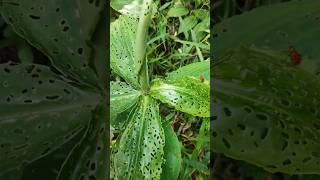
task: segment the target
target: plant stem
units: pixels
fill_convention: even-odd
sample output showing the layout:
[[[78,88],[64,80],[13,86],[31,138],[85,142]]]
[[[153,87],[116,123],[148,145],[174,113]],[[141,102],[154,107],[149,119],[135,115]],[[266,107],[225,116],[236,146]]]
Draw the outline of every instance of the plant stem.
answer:
[[[151,21],[151,14],[150,12],[151,8],[152,0],[144,0],[139,18],[139,19],[136,37],[135,42],[135,63],[135,73],[138,74],[139,79],[141,86],[143,90],[148,91],[149,87],[148,70],[148,64],[146,61],[145,52],[146,54],[147,43],[146,38],[148,33],[148,29]]]

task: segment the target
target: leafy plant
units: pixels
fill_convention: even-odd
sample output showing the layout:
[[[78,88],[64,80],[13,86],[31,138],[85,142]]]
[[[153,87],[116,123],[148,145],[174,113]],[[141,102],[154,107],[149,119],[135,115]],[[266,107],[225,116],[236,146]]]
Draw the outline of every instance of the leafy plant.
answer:
[[[116,74],[126,82],[118,80],[110,82],[111,92],[110,91],[111,103],[111,126],[120,133],[112,150],[111,160],[112,178],[117,179],[177,179],[180,171],[181,159],[181,155],[180,144],[175,134],[169,124],[162,119],[159,113],[159,101],[180,111],[196,116],[209,117],[209,73],[204,73],[197,70],[204,69],[209,69],[209,61],[204,61],[188,65],[173,72],[167,74],[166,78],[152,78],[154,75],[149,70],[150,65],[149,58],[146,54],[148,31],[153,13],[155,13],[155,4],[149,0],[143,1],[133,1],[127,3],[135,6],[125,5],[119,5],[116,1],[112,2],[113,8],[125,14],[120,15],[118,19],[111,23],[111,38],[110,42],[111,66],[114,74]],[[127,8],[132,6],[132,10]]]
[[[319,33],[318,19],[319,13],[319,1],[310,0],[304,1],[294,1],[257,8],[247,13],[227,19],[216,25],[214,30],[215,52],[217,56],[213,64],[214,98],[215,119],[213,123],[213,139],[212,148],[214,152],[222,153],[229,157],[247,162],[263,168],[269,172],[280,172],[290,174],[320,174],[319,164],[320,160],[318,152],[319,144],[319,113],[317,108],[320,98],[317,91],[319,82],[319,53],[316,49]],[[302,55],[301,65],[293,65],[287,53],[289,46],[294,46]],[[239,26],[244,27],[239,30]],[[301,29],[305,30],[301,34]],[[221,39],[224,43],[219,43]]]
[[[0,80],[1,84],[0,93],[0,179],[24,179],[28,178],[35,179],[108,179],[109,175],[106,170],[109,166],[106,136],[108,132],[106,127],[107,108],[106,89],[106,52],[105,48],[107,17],[104,1],[95,0],[81,1],[44,1],[38,0],[31,2],[16,0],[18,1],[2,2],[0,9],[1,15],[17,34],[44,54],[50,59],[50,64],[44,65],[37,64],[32,61],[15,63],[11,62],[4,64],[0,64]]]

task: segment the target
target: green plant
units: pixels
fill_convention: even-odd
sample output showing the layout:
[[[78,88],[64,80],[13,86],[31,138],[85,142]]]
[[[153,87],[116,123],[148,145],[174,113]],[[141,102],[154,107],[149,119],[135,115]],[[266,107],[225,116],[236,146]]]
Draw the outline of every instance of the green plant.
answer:
[[[319,113],[317,109],[320,99],[318,92],[319,86],[319,59],[320,55],[316,45],[319,41],[319,2],[314,0],[305,0],[303,1],[294,1],[257,8],[247,13],[227,19],[215,26],[214,33],[216,45],[215,50],[217,57],[213,62],[214,99],[215,119],[213,125],[213,140],[212,147],[213,151],[238,160],[242,160],[260,167],[269,172],[280,172],[290,174],[320,174],[319,164],[320,160],[319,151]],[[302,55],[301,65],[293,65],[287,53],[289,46],[294,46]],[[239,30],[239,26],[244,27]],[[219,43],[221,39],[224,43]]]
[[[135,6],[126,6],[125,10],[115,1],[110,3],[117,11],[127,13],[121,15],[115,21],[111,23],[111,66],[114,74],[122,78],[125,82],[118,80],[110,82],[111,92],[110,91],[111,103],[111,126],[120,133],[112,150],[111,160],[112,178],[117,179],[177,179],[180,171],[181,157],[180,143],[169,124],[162,119],[159,113],[159,101],[173,107],[177,110],[196,116],[209,117],[210,112],[209,107],[209,61],[203,61],[185,66],[171,73],[167,73],[166,78],[153,78],[155,75],[148,70],[151,63],[145,53],[148,46],[146,39],[148,30],[153,13],[156,13],[154,7],[156,5],[149,0],[144,1],[134,1]],[[134,7],[133,11],[127,8]],[[204,69],[206,73],[199,71]]]
[[[15,32],[33,46],[39,50],[50,59],[50,63],[46,65],[37,64],[33,62],[25,62],[0,64],[0,157],[0,179],[108,179],[107,169],[109,164],[108,162],[106,116],[107,110],[106,88],[107,68],[105,44],[107,33],[107,15],[104,1],[95,0],[81,1],[65,1],[61,0],[53,1],[44,1],[38,0],[31,2],[17,0],[13,2],[1,2],[0,12],[6,23],[10,25]]]

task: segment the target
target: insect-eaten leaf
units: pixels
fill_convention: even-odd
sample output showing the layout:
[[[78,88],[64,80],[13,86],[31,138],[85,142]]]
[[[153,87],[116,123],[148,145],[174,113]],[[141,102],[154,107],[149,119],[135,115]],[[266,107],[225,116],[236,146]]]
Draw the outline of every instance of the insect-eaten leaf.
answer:
[[[88,91],[81,90],[61,80],[61,77],[56,75],[46,66],[31,64],[0,64],[0,97],[0,168],[3,172],[10,169],[19,167],[26,162],[31,162],[50,153],[79,133],[87,125],[91,118],[91,110],[98,104],[100,97],[98,94]],[[19,81],[23,76],[24,80]]]
[[[68,1],[67,3],[64,1],[46,1],[45,3],[41,0],[34,0],[31,5],[29,2],[19,0],[8,4],[8,2],[1,4],[0,9],[1,14],[7,23],[12,26],[16,33],[23,37],[25,39],[44,54],[47,55],[52,62],[52,65],[58,69],[60,73],[64,74],[93,87],[97,89],[98,83],[97,75],[93,69],[90,62],[94,50],[89,44],[90,41],[97,24],[100,18],[100,13],[105,9],[105,1],[94,0],[86,1]]]
[[[122,134],[117,140],[116,146],[112,153],[112,163],[111,168],[114,179],[159,179],[162,171],[162,166],[164,151],[163,151],[165,139],[160,117],[158,104],[149,96],[142,96],[139,103],[129,116],[126,128]]]
[[[106,125],[105,118],[107,115],[107,108],[106,103],[102,105],[98,105],[94,111],[94,115],[92,119],[85,137],[80,141],[79,145],[74,148],[64,163],[62,168],[59,173],[57,180],[64,180],[66,179],[71,180],[88,179],[105,180],[109,179],[108,175],[108,171],[106,170],[109,166],[109,160],[107,144],[107,135],[108,133]]]
[[[115,121],[114,121],[118,115],[119,114],[127,110],[131,107],[138,102],[139,97],[141,94],[140,92],[135,90],[131,86],[124,82],[117,82],[111,81],[110,84],[110,107],[111,125],[114,127],[118,127],[119,122]]]
[[[135,73],[135,69],[140,69],[134,65],[136,65],[134,51],[137,26],[138,22],[136,18],[130,17],[125,15],[121,15],[115,22],[111,23],[111,28],[110,33],[111,31],[110,50],[110,64],[112,69],[114,73],[125,79],[127,83],[131,84],[136,89],[140,87],[138,80],[137,74]],[[138,65],[141,66],[141,63]]]
[[[202,81],[201,79],[189,76],[186,76],[181,79],[173,81],[158,79],[153,80],[150,91],[151,96],[181,111],[195,116],[208,117],[210,116],[210,87],[208,81]]]
[[[213,137],[212,150],[223,153],[235,159],[243,160],[261,167],[270,172],[282,172],[290,174],[320,173],[320,156],[319,152],[320,144],[319,140],[320,136],[320,114],[317,108],[320,104],[320,93],[319,95],[320,84],[319,77],[312,73],[298,66],[293,66],[286,55],[282,55],[276,52],[263,50],[251,47],[242,47],[230,51],[217,60],[213,66],[214,74],[213,80],[215,84],[213,90],[215,113],[216,119],[213,126]]]

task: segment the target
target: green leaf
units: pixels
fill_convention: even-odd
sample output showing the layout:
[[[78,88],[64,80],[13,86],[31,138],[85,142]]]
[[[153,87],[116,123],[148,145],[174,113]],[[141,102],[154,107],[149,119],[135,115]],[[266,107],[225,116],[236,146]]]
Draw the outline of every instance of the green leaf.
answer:
[[[270,172],[282,172],[290,174],[301,173],[320,173],[320,167],[318,164],[320,160],[319,148],[320,128],[319,120],[320,116],[318,109],[320,98],[318,91],[320,88],[320,82],[318,76],[298,66],[292,64],[289,58],[286,54],[258,49],[242,47],[229,52],[224,56],[219,58],[213,66],[215,88],[213,89],[214,103],[216,120],[214,121],[213,132],[214,136],[213,140],[212,149],[217,152],[221,152],[232,158],[245,161],[261,167]]]
[[[169,105],[183,112],[185,112],[195,116],[210,117],[210,87],[207,81],[202,82],[199,78],[189,77],[187,76],[182,78],[175,81],[166,81],[161,79],[157,79],[153,80],[151,87],[150,94],[153,97],[160,100],[160,101]]]
[[[137,33],[135,39],[134,55],[135,61],[134,59],[135,67],[135,74],[139,75],[139,81],[143,90],[145,90],[149,89],[148,67],[148,63],[146,59],[147,40],[148,36],[148,30],[151,22],[152,10],[154,7],[152,2],[154,1],[150,0],[144,0],[142,6],[141,11],[139,16],[139,20],[137,28]]]
[[[94,111],[95,116],[93,118],[85,138],[81,142],[78,146],[75,147],[65,162],[64,165],[59,173],[57,180],[64,180],[66,179],[71,180],[88,179],[105,180],[109,179],[108,171],[109,163],[110,165],[109,159],[107,141],[107,133],[109,133],[107,130],[106,123],[107,109],[106,103],[98,106]]]
[[[186,32],[190,31],[197,23],[198,21],[196,17],[194,16],[189,16],[185,18],[180,22],[179,31],[179,33]]]
[[[210,17],[209,12],[208,10],[202,9],[197,9],[192,11],[195,16],[199,19],[203,20],[209,17]]]
[[[111,81],[110,84],[110,113],[113,118],[111,118],[111,125],[114,127],[119,127],[119,123],[123,122],[118,122],[114,121],[116,116],[121,113],[127,110],[131,107],[138,102],[139,96],[142,94],[134,89],[129,85],[123,82],[117,82]]]
[[[170,17],[180,17],[188,14],[189,12],[189,10],[183,6],[181,5],[177,5],[169,9],[167,16]]]
[[[111,128],[112,128],[116,131],[120,131],[121,132],[125,126],[126,123],[128,119],[129,115],[135,108],[135,105],[137,104],[134,104],[126,110],[118,114],[111,114],[110,120],[110,124]]]
[[[91,66],[90,61],[93,49],[90,45],[91,37],[95,29],[100,17],[100,12],[105,8],[105,1],[96,0],[88,1],[78,1],[74,0],[66,2],[62,0],[56,1],[46,1],[46,4],[41,0],[36,0],[31,3],[22,0],[18,0],[11,3],[3,3],[0,7],[1,13],[7,23],[11,25],[17,33],[42,52],[49,57],[55,67],[61,71],[59,72],[97,88],[97,79],[96,74]]]
[[[68,141],[85,127],[91,118],[91,110],[95,107],[99,100],[99,96],[94,92],[80,90],[63,81],[61,76],[56,75],[47,67],[41,65],[21,64],[1,64],[0,67],[0,131],[0,168],[3,172],[12,168],[17,168],[25,162],[31,162],[52,152],[62,144]]]
[[[196,39],[197,37],[198,41],[201,41],[206,35],[210,33],[209,26],[210,28],[210,16],[205,18],[201,21],[201,22],[196,25],[193,29],[196,34]]]
[[[108,80],[107,76],[109,73],[110,66],[109,62],[107,58],[109,55],[106,45],[107,39],[109,39],[109,32],[108,34],[109,28],[110,28],[108,22],[108,14],[109,12],[106,8],[101,14],[102,17],[100,18],[99,23],[98,23],[92,38],[92,44],[91,44],[94,50],[93,52],[92,59],[92,64],[94,64],[95,69],[101,84],[102,90],[104,94],[107,94],[108,90],[107,85]]]
[[[161,179],[164,180],[177,180],[180,172],[181,164],[182,160],[181,155],[181,145],[175,133],[169,123],[165,123],[163,126],[164,131],[165,135],[164,157],[164,159],[163,170],[161,175]]]
[[[111,167],[115,177],[115,179],[160,179],[160,175],[162,171],[161,167],[163,160],[163,151],[165,138],[160,119],[158,105],[153,99],[148,96],[144,96],[134,111],[130,114],[129,121],[123,134],[117,139],[117,143],[112,155],[112,163]]]
[[[138,80],[137,74],[135,73],[136,65],[135,61],[134,52],[136,32],[138,22],[137,19],[125,15],[121,15],[115,22],[111,23],[111,28],[110,33],[111,31],[110,48],[110,57],[111,55],[110,63],[112,70],[117,74],[123,78],[131,85],[136,88],[140,87]]]
[[[210,61],[208,60],[200,62],[193,63],[182,67],[181,66],[178,70],[168,73],[166,76],[166,80],[171,81],[176,81],[186,76],[192,76],[196,78],[198,78],[202,77],[206,80],[209,81],[210,79]]]
[[[320,38],[320,27],[317,20],[320,14],[319,8],[320,4],[320,1],[314,0],[304,0],[303,3],[296,1],[287,2],[256,8],[250,11],[223,21],[223,23],[216,24],[212,34],[216,37],[212,39],[211,44],[215,44],[214,49],[214,53],[218,56],[222,55],[229,49],[237,48],[240,41],[242,45],[249,46],[254,45],[258,47],[264,47],[269,48],[272,50],[288,52],[289,46],[293,45],[303,56],[307,55],[311,57],[320,57],[320,52],[317,47],[319,43],[318,39]],[[303,28],[303,34],[301,31]]]
[[[79,142],[84,136],[87,130],[88,129],[83,129],[83,130],[66,143],[62,145],[57,149],[51,153],[29,164],[22,168],[21,169],[22,173],[21,174],[22,178],[16,178],[11,180],[21,179],[24,180],[32,179],[39,180],[43,179],[50,180],[56,180],[58,174],[64,162],[67,158],[71,151]],[[6,179],[10,180],[10,178],[4,178],[2,179]],[[12,173],[16,173],[18,172],[14,172]],[[0,179],[2,178],[1,176]]]
[[[143,0],[120,0],[122,1],[116,0],[111,0],[110,4],[112,8],[123,14],[129,15],[135,17],[139,17],[141,11],[142,5]]]

